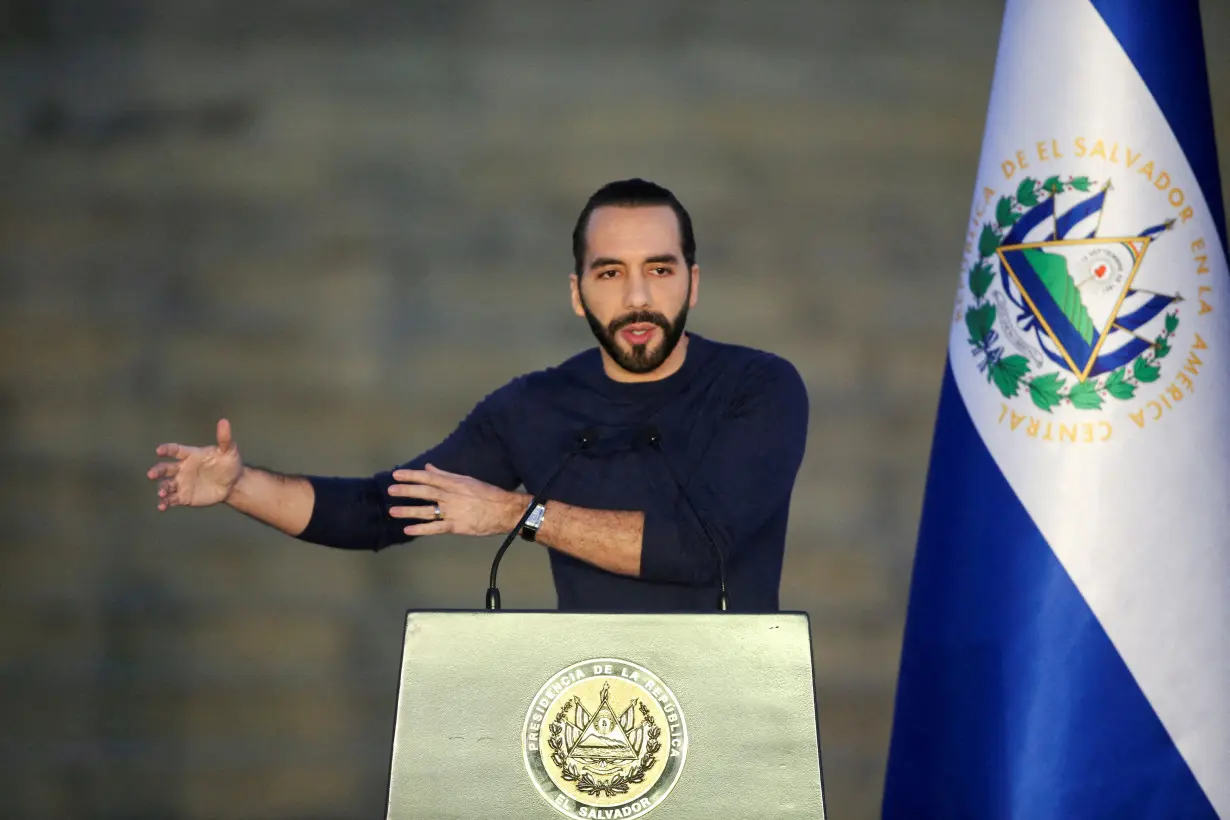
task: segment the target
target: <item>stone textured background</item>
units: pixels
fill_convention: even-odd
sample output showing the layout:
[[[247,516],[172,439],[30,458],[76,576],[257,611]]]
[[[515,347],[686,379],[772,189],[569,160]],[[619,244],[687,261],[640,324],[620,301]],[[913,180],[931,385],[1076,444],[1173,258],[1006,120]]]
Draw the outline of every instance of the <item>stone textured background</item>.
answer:
[[[556,362],[593,339],[567,308],[568,232],[585,196],[609,179],[642,174],[676,190],[696,219],[705,284],[693,328],[713,337],[772,349],[794,360],[811,390],[812,431],[794,505],[782,602],[811,612],[828,794],[834,819],[872,818],[878,811],[914,538],[957,271],[999,32],[1001,4],[987,0],[795,0],[490,1],[194,0],[0,0],[0,815],[9,818],[341,818],[382,816],[404,609],[481,606],[492,544],[443,538],[371,556],[297,544],[227,510],[157,512],[144,473],[160,440],[208,442],[218,415],[230,416],[246,459],[292,471],[368,474],[431,446],[484,394],[516,374]],[[1225,169],[1230,166],[1230,7],[1205,0],[1205,29]],[[510,607],[554,607],[544,554],[521,545],[505,564],[501,585]]]

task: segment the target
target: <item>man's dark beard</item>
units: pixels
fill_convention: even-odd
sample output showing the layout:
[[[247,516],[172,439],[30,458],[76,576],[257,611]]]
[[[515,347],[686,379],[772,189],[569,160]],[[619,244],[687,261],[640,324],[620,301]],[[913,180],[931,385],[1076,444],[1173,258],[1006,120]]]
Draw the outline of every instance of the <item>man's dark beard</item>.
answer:
[[[688,314],[691,288],[689,283],[688,295],[681,309],[672,322],[661,313],[644,310],[623,315],[604,326],[590,310],[582,295],[580,300],[588,324],[597,340],[619,367],[634,374],[643,374],[651,372],[661,366],[674,350],[682,337]],[[630,351],[625,351],[618,345],[617,334],[622,328],[639,323],[652,323],[663,330],[663,340],[656,350],[651,353],[648,344],[632,345]]]

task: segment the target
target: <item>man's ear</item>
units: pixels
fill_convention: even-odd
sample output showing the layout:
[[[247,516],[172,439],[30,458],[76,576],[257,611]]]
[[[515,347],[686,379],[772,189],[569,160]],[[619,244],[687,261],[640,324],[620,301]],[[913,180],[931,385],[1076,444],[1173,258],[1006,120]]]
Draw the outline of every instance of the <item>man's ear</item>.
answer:
[[[579,317],[584,317],[585,313],[580,296],[580,285],[579,278],[575,272],[569,275],[570,285],[570,294],[572,306],[575,314]]]
[[[698,302],[700,271],[699,265],[693,264],[690,271],[691,281],[691,294],[689,302],[689,308],[694,308]]]

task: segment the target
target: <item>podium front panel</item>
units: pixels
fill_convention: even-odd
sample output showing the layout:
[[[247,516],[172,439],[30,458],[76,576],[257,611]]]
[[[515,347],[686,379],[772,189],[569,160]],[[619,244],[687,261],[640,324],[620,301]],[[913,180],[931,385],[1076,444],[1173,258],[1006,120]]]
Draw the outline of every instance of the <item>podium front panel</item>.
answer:
[[[824,818],[824,811],[808,619],[804,613],[655,615],[478,611],[470,612],[408,612],[390,775],[389,820],[476,818],[612,820],[707,818]]]

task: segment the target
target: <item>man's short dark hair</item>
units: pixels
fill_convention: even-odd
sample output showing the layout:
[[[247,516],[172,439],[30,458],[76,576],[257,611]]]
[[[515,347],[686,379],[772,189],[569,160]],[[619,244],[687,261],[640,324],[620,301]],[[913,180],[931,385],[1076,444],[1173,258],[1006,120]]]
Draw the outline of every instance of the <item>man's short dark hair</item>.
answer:
[[[575,225],[572,238],[575,271],[578,276],[582,276],[586,246],[586,234],[591,215],[596,208],[604,206],[637,207],[665,205],[671,208],[678,220],[684,260],[689,270],[695,264],[696,246],[692,223],[689,213],[671,191],[656,184],[639,178],[609,182],[591,196],[582,210]]]

